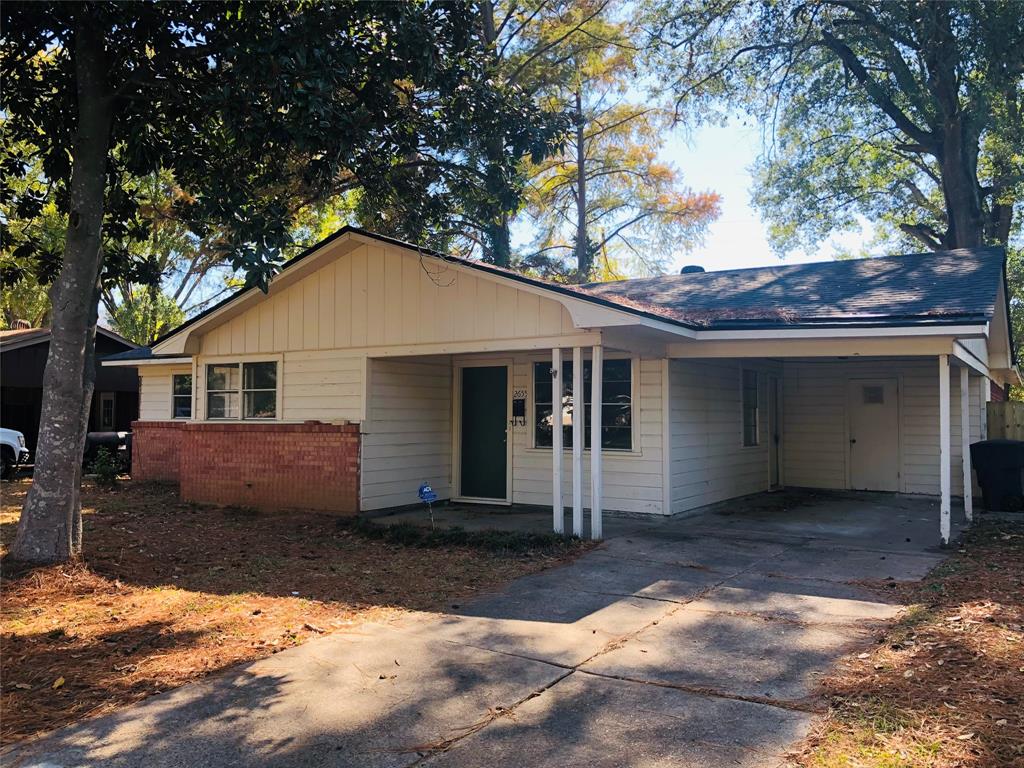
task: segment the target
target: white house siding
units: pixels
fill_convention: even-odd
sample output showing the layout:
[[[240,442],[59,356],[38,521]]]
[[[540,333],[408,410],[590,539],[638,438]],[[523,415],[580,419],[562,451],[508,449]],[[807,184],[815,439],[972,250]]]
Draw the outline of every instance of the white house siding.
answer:
[[[671,498],[672,512],[677,513],[732,498],[769,489],[768,375],[782,373],[778,364],[757,360],[720,359],[716,360],[670,360],[670,392]],[[748,447],[742,445],[741,371],[744,367],[759,370],[759,445]]]
[[[633,364],[634,378],[634,450],[629,452],[604,450],[603,455],[603,505],[606,510],[634,513],[664,514],[662,477],[663,441],[661,379],[665,361],[657,359],[635,359]],[[550,361],[550,356],[516,356],[513,368],[513,389],[527,392],[527,425],[513,427],[513,503],[550,506],[552,498],[552,457],[550,448],[534,448],[532,422],[533,402],[533,362],[540,360]],[[572,449],[564,449],[563,454],[563,501],[567,507],[572,506]],[[590,450],[584,452],[583,467],[584,507],[590,505]],[[571,359],[571,351],[563,350],[563,359]],[[609,351],[605,357],[610,358],[618,356]]]
[[[334,259],[324,257],[323,266],[295,283],[271,290],[258,304],[206,332],[200,340],[200,355],[215,356],[325,350],[371,350],[386,347],[544,337],[576,332],[569,314],[559,302],[534,293],[498,283],[491,277],[441,262],[420,259],[416,254],[400,247],[363,245]]]
[[[452,367],[448,357],[436,360],[410,359],[369,359],[369,376],[367,418],[363,425],[361,471],[361,509],[369,511],[418,503],[417,490],[422,481],[429,482],[442,500],[450,497],[451,459],[451,397]]]
[[[172,403],[172,376],[176,374],[190,374],[192,370],[190,365],[180,366],[162,366],[142,366],[138,367],[139,379],[139,419],[145,421],[158,421],[169,420],[173,418]]]
[[[939,494],[939,471],[938,362],[932,358],[889,359],[857,361],[788,360],[783,363],[783,443],[782,458],[785,483],[790,486],[843,489],[848,487],[847,400],[848,380],[857,378],[898,377],[900,389],[900,417],[898,426],[900,443],[900,490],[905,493]],[[962,494],[959,369],[951,370],[951,435],[952,493]],[[981,439],[981,378],[974,377],[970,391],[972,420],[971,441]]]

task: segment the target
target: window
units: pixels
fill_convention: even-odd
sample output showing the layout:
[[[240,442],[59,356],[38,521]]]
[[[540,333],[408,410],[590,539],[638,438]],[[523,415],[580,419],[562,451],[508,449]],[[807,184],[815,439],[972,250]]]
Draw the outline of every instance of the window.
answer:
[[[743,430],[743,446],[757,446],[759,442],[758,407],[758,371],[743,369],[742,374],[742,408]]]
[[[615,450],[632,450],[632,363],[627,358],[603,361],[601,448]],[[551,369],[549,362],[539,362],[534,364],[534,426],[536,447],[551,447],[553,417]],[[573,389],[575,385],[572,362],[565,362],[561,375],[564,391],[561,406],[561,425],[563,432],[563,447],[572,448],[572,435]],[[592,363],[588,359],[583,365],[585,449],[591,446],[591,386]]]
[[[207,364],[207,419],[236,419],[240,417],[246,419],[271,419],[276,417],[276,401],[277,387],[276,374],[277,362],[260,362],[256,363]]]
[[[172,376],[172,393],[173,407],[172,418],[190,419],[192,415],[192,374],[180,374]]]

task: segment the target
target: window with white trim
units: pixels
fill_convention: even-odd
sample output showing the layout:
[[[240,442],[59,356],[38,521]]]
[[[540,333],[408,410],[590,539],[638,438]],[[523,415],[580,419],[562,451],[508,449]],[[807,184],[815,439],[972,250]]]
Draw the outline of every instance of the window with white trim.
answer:
[[[742,412],[743,434],[743,446],[748,447],[757,446],[759,442],[759,422],[758,381],[758,374],[756,370],[742,369]]]
[[[633,432],[632,361],[628,359],[605,359],[603,363],[601,444],[603,450],[631,450],[633,446]],[[534,366],[534,402],[533,406],[534,446],[540,448],[550,448],[552,444],[552,432],[553,416],[551,368],[550,362],[536,362]],[[561,422],[563,433],[563,448],[572,448],[572,417],[574,402],[574,385],[572,361],[563,362],[561,377],[564,387],[561,406]],[[585,449],[591,447],[591,387],[592,361],[584,360],[583,367]]]
[[[206,418],[211,419],[276,419],[277,362],[256,362],[251,363],[228,363],[208,364],[206,368],[207,400]]]
[[[189,419],[192,415],[192,396],[193,378],[192,374],[174,374],[172,378],[172,417],[176,419]]]

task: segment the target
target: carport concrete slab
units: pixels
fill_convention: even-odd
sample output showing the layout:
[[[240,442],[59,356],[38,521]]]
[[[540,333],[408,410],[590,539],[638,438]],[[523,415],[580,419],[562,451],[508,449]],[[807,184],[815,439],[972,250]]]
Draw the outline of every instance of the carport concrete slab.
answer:
[[[511,717],[500,717],[447,752],[424,763],[432,768],[483,766],[490,768],[564,768],[571,765],[598,768],[704,768],[711,766],[735,766],[749,768],[778,765],[788,744],[807,735],[812,718],[805,713],[734,700],[699,696],[667,688],[607,679],[576,673],[540,696],[525,703]]]
[[[756,564],[751,568],[752,572],[796,578],[811,578],[843,582],[861,580],[883,581],[890,579],[897,581],[913,581],[921,579],[926,573],[943,559],[941,555],[903,553],[841,547],[817,547],[808,546],[790,548],[776,558]]]
[[[582,670],[607,675],[716,691],[721,694],[789,701],[803,700],[815,692],[817,675],[827,670],[836,659],[855,645],[869,642],[870,635],[863,629],[845,626],[804,626],[793,623],[739,615],[706,613],[684,607],[617,648],[583,665]]]
[[[788,545],[781,543],[712,536],[698,536],[687,532],[667,537],[645,535],[641,537],[624,537],[608,541],[596,554],[643,562],[651,562],[712,571],[726,575],[731,575],[747,568],[754,563],[777,556],[785,550]]]
[[[860,591],[860,597],[820,595],[819,583],[811,581],[788,581],[780,584],[778,580],[759,580],[752,576],[747,583],[754,582],[748,587],[738,587],[731,584],[715,588],[703,598],[688,605],[689,610],[710,612],[754,614],[771,618],[810,624],[846,624],[865,621],[878,621],[891,618],[901,611],[900,606],[880,602],[865,591]]]
[[[546,664],[418,637],[415,643],[398,627],[375,627],[355,635],[338,635],[321,639],[196,685],[189,685],[108,716],[61,730],[26,750],[24,766],[92,766],[164,768],[202,765],[223,767],[351,766],[355,768],[396,768],[412,764],[436,742],[461,735],[491,709],[510,706],[558,680],[567,671]]]

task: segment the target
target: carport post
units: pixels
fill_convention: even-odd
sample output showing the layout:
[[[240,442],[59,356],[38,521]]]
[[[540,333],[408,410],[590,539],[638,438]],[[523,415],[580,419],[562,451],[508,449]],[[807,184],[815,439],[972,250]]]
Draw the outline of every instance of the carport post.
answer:
[[[940,433],[939,437],[940,487],[940,535],[942,544],[948,544],[950,536],[951,485],[950,446],[951,439],[950,432],[950,376],[949,355],[943,354],[938,356],[939,366],[939,419]]]
[[[552,477],[553,531],[559,534],[564,533],[564,510],[562,498],[562,399],[564,390],[561,373],[562,367],[560,348],[552,348],[551,380],[552,384]]]
[[[963,494],[965,517],[969,523],[973,521],[973,509],[972,486],[970,451],[970,408],[969,371],[967,366],[960,366],[961,439],[963,480]]]
[[[582,472],[583,460],[585,407],[582,347],[577,346],[573,348],[572,419],[572,433],[573,437],[572,456],[572,477],[573,505],[572,509],[573,535],[581,537],[583,533],[583,496],[582,487],[583,477]]]
[[[603,348],[596,344],[592,349],[591,414],[591,538],[598,541],[603,537],[603,527],[602,428],[603,372]]]

